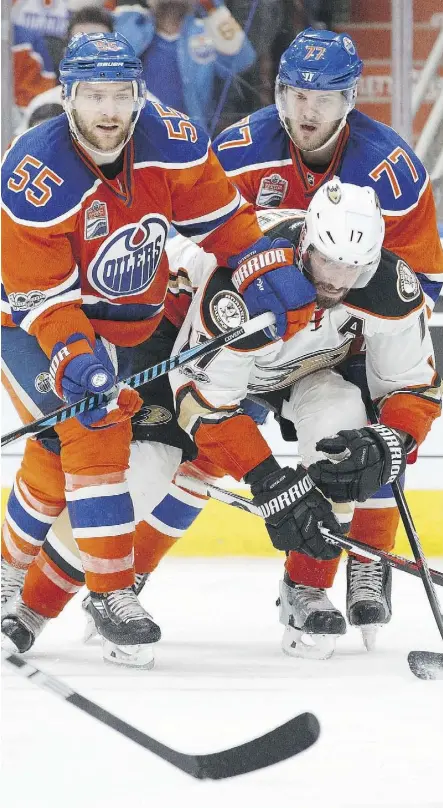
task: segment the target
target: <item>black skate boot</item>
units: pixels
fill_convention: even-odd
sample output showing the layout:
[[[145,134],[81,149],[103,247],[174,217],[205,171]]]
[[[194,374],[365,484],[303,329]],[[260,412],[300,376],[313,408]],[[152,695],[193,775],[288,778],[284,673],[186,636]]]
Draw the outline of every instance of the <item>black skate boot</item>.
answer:
[[[88,607],[90,603],[90,592],[83,598],[82,605],[86,621],[83,638],[83,642],[87,643],[97,635],[97,630],[94,619],[89,612]],[[133,590],[137,596],[141,593],[149,577],[150,573],[135,573],[135,581],[132,587]]]
[[[363,641],[368,652],[374,648],[377,630],[380,626],[389,622],[392,615],[391,599],[392,573],[391,567],[382,561],[363,562],[349,555],[347,562],[347,588],[346,609],[348,622],[352,625],[361,629]]]
[[[326,590],[294,583],[285,571],[284,580],[280,582],[280,598],[277,602],[280,607],[280,622],[286,627],[282,641],[282,649],[287,655],[315,659],[327,659],[334,653],[337,637],[346,633],[346,625],[344,617],[339,610],[334,607],[327,595]]]
[[[17,650],[21,653],[24,653],[30,649],[46,624],[49,622],[50,618],[41,615],[23,603],[23,601],[20,596],[15,604],[14,610],[9,612],[1,621],[1,630],[3,635],[15,646],[13,650]]]
[[[23,588],[25,578],[27,570],[18,568],[14,566],[2,558],[1,561],[1,616],[2,618],[8,614],[10,610],[14,611],[14,605]]]
[[[86,608],[88,612],[94,619],[96,630],[104,640],[103,649],[103,654],[105,661],[141,668],[152,668],[154,664],[152,645],[160,640],[161,632],[159,627],[141,605],[132,587],[105,593],[98,593],[90,592],[90,601]]]

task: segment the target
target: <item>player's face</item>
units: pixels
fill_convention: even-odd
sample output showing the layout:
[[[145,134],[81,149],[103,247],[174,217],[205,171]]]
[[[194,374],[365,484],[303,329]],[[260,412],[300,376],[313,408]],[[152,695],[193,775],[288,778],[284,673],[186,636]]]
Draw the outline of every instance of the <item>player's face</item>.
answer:
[[[95,148],[105,152],[115,150],[127,137],[131,123],[134,110],[134,92],[132,82],[80,82],[77,89],[73,103],[73,113],[76,125],[83,138]]]
[[[324,92],[319,90],[303,90],[283,85],[277,86],[276,95],[276,103],[281,117],[286,123],[292,139],[296,146],[302,150],[311,151],[322,147],[329,139],[337,128],[349,109],[349,101],[341,91]]]
[[[331,260],[315,248],[310,248],[307,254],[303,255],[303,264],[307,275],[317,290],[317,305],[323,308],[329,308],[341,302],[364,270],[362,267]]]

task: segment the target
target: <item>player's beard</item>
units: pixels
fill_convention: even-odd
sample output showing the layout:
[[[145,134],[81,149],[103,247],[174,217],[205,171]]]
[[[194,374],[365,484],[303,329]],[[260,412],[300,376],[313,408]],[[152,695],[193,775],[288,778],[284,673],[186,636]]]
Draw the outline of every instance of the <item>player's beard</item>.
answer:
[[[346,296],[349,290],[344,288],[337,290],[333,287],[330,287],[330,291],[327,286],[321,285],[320,287],[316,284],[314,284],[317,292],[316,301],[318,307],[325,309],[331,308],[341,303]]]
[[[74,109],[73,114],[76,127],[82,139],[92,147],[104,152],[111,152],[117,150],[120,144],[123,145],[128,135],[131,123],[129,119],[126,124],[121,118],[115,117],[102,122],[100,119],[91,124],[86,122],[78,112]],[[108,131],[98,128],[102,125],[113,126],[116,127]]]
[[[316,123],[308,121],[297,122],[296,124],[287,118],[286,123],[290,136],[294,144],[302,151],[313,151],[319,149],[328,142],[336,130],[338,130],[341,120],[324,123]]]

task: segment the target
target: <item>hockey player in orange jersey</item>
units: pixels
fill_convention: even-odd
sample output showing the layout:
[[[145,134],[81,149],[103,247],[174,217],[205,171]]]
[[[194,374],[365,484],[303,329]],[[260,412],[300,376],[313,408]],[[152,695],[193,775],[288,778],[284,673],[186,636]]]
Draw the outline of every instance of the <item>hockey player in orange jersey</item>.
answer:
[[[379,197],[386,228],[384,246],[398,255],[416,272],[425,294],[428,312],[432,310],[443,283],[443,252],[438,232],[435,206],[429,177],[424,167],[409,145],[392,129],[354,109],[358,82],[363,66],[353,41],[347,34],[337,34],[331,31],[307,29],[299,34],[281,58],[275,92],[275,104],[258,111],[222,132],[214,141],[214,149],[222,164],[245,198],[258,209],[293,208],[306,209],[315,192],[334,175],[346,182],[373,187]],[[387,551],[393,549],[399,516],[390,486],[385,486],[366,503],[357,503],[350,536]],[[339,560],[315,561],[291,552],[287,567],[293,580],[314,587],[331,587]],[[375,590],[379,576],[379,566],[355,562],[353,566],[354,581],[362,581],[361,592],[367,593],[372,571]],[[350,378],[365,387],[364,355],[347,363]],[[375,614],[361,610],[359,620],[377,620]]]
[[[14,142],[5,157],[2,169],[2,262],[6,321],[3,333],[4,380],[22,418],[28,421],[55,407],[58,396],[73,403],[89,392],[117,391],[113,403],[58,425],[66,501],[94,607],[95,622],[106,641],[143,649],[159,637],[158,629],[141,607],[131,587],[134,581],[134,514],[126,479],[131,435],[130,417],[142,406],[138,393],[120,386],[121,380],[149,365],[149,338],[161,320],[168,281],[168,263],[163,249],[170,224],[235,268],[246,255],[267,255],[266,272],[251,276],[242,291],[251,314],[257,313],[257,282],[268,290],[268,306],[276,313],[278,333],[286,340],[303,326],[312,313],[314,293],[306,279],[295,285],[290,244],[275,249],[260,231],[253,211],[225,175],[213,153],[206,134],[179,112],[146,101],[141,65],[128,42],[120,34],[86,34],[72,38],[60,67],[65,113],[25,133]],[[9,503],[9,512],[26,520],[33,530],[14,529],[15,518],[2,533],[3,570],[28,567],[53,519],[62,508],[60,497],[49,490],[41,501],[27,478],[29,447]],[[55,392],[43,393],[49,381]]]

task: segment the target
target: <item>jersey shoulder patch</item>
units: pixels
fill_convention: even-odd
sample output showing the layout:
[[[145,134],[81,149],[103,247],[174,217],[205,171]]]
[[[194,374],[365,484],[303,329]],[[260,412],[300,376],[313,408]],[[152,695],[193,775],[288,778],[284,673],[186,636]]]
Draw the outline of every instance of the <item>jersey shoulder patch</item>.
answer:
[[[408,144],[390,127],[375,120],[354,109],[348,117],[350,134],[344,150],[340,172],[341,181],[372,186],[379,197],[383,215],[403,215],[416,205],[428,182],[428,176],[425,168]]]
[[[62,114],[29,130],[15,140],[5,156],[2,167],[2,205],[15,221],[30,226],[49,226],[64,220],[79,210],[84,197],[97,181],[78,155],[73,147],[66,115]]]
[[[242,297],[236,290],[232,282],[232,269],[224,267],[218,267],[211,275],[207,282],[203,293],[200,310],[203,324],[208,332],[215,337],[230,329],[239,327],[249,319],[249,313],[246,305]],[[235,342],[232,349],[243,351],[256,350],[274,341],[265,335],[263,330]]]
[[[252,168],[291,159],[289,149],[289,140],[281,124],[274,104],[254,113],[222,131],[214,141],[214,151],[225,169],[228,173],[248,166]]]
[[[405,262],[392,252],[383,248],[379,267],[366,287],[359,289],[351,289],[346,296],[344,303],[376,317],[396,321],[404,318],[423,307],[424,295],[418,279],[416,275]]]
[[[136,165],[142,163],[150,164],[170,169],[191,167],[203,162],[206,158],[210,143],[208,135],[201,126],[182,113],[157,101],[148,101],[137,122],[134,133],[135,156],[134,161]]]

